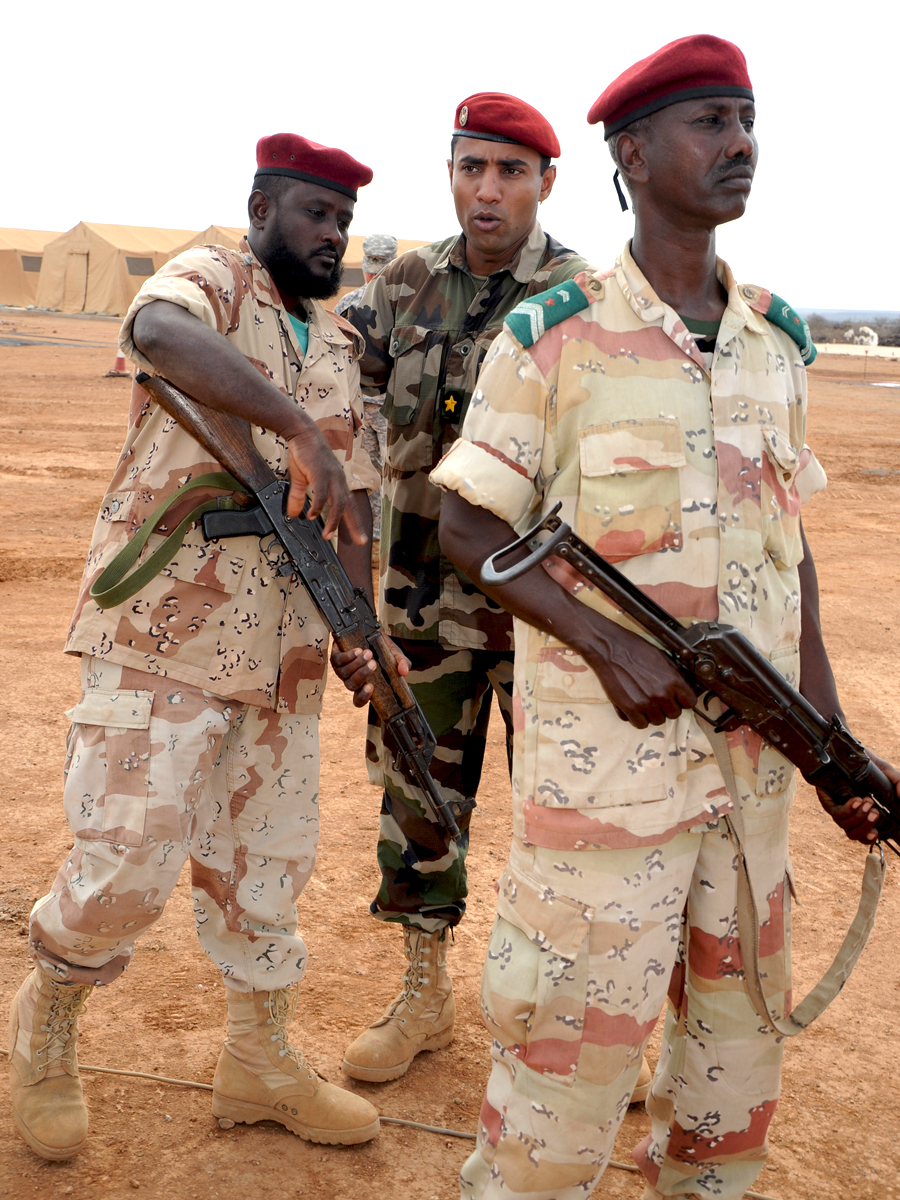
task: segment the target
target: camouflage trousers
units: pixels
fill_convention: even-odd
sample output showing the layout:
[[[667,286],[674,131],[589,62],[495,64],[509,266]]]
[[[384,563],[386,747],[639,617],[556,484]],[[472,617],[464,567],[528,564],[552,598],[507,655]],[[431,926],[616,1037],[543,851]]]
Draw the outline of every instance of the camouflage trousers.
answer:
[[[592,1193],[608,1162],[639,1071],[642,1054],[668,990],[669,1003],[661,1055],[647,1104],[652,1131],[632,1153],[646,1180],[663,1196],[695,1195],[738,1200],[762,1169],[767,1151],[767,1131],[779,1097],[783,1039],[768,1030],[754,1010],[745,990],[736,924],[737,881],[735,845],[723,820],[682,832],[665,844],[631,849],[560,852],[515,843],[499,886],[498,915],[489,943],[482,988],[483,1019],[492,1035],[492,1067],[480,1115],[478,1147],[462,1167],[460,1183],[463,1200],[583,1200]],[[744,843],[760,918],[760,973],[773,1010],[784,1016],[790,1005],[790,922],[786,819],[748,833]]]
[[[466,861],[471,813],[463,814],[458,823],[462,834],[457,843],[449,842],[441,826],[433,819],[421,793],[411,787],[384,752],[378,720],[371,711],[367,752],[371,782],[384,786],[377,853],[382,883],[370,909],[377,919],[416,926],[430,933],[459,923],[465,911],[467,891]],[[508,758],[511,762],[513,652],[496,652],[447,647],[435,643],[395,638],[395,642],[412,663],[408,681],[438,742],[430,770],[447,801],[476,796],[483,765],[492,694],[496,694],[505,726]]]
[[[43,967],[60,978],[78,983],[110,984],[130,963],[136,938],[159,918],[186,860],[190,860],[196,929],[203,949],[229,985],[241,991],[282,989],[302,979],[308,952],[297,931],[296,901],[314,869],[318,836],[318,715],[288,715],[231,702],[199,689],[85,656],[82,661],[84,695],[72,711],[65,772],[64,807],[75,842],[48,894],[37,902],[31,914],[31,948]]]

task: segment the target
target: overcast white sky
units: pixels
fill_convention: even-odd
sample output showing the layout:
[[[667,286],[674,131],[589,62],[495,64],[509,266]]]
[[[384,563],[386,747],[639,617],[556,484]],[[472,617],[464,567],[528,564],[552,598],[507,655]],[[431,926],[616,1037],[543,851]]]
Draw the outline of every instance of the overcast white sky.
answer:
[[[608,266],[630,232],[630,217],[619,212],[601,131],[584,120],[592,101],[622,69],[674,38],[705,31],[734,40],[746,53],[757,100],[760,164],[747,215],[719,233],[719,249],[741,279],[768,287],[797,307],[900,309],[898,227],[897,8],[890,4],[813,6],[758,0],[753,4],[710,6],[715,15],[705,19],[699,7],[652,0],[422,4],[395,0],[244,3],[159,0],[137,4],[48,0],[5,7],[3,21],[5,113],[0,226],[65,230],[82,220],[199,229],[211,223],[243,225],[257,138],[284,129],[345,149],[374,168],[375,180],[360,194],[353,231],[437,240],[457,229],[444,167],[456,104],[479,89],[514,92],[551,119],[562,145],[557,186],[541,212],[545,229],[598,264]]]

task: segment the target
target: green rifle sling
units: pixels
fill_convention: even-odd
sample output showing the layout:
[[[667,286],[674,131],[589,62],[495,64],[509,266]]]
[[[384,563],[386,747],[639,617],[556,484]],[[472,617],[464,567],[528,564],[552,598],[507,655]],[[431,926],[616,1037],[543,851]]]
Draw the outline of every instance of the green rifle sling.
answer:
[[[235,506],[229,497],[221,497],[204,502],[192,510],[138,568],[128,575],[160,520],[182,495],[191,490],[200,487],[219,488],[246,494],[240,482],[226,472],[215,472],[199,476],[182,485],[155,510],[133,537],[101,572],[90,588],[90,596],[101,609],[113,608],[131,598],[170,563],[182,543],[186,530],[206,512]]]

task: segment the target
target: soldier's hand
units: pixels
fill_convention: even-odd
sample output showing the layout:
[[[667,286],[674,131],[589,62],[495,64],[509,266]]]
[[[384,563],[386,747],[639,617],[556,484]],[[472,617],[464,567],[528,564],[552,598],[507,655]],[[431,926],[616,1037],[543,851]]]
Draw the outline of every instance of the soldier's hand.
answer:
[[[344,525],[343,535],[349,534],[351,540],[360,545],[365,543],[366,537],[349,505],[350,495],[343,469],[320,432],[311,420],[307,419],[296,432],[288,437],[290,489],[286,508],[287,516],[292,518],[301,515],[307,491],[311,491],[309,517],[314,518],[321,513],[325,514],[324,537],[328,539],[335,535],[343,519]]]
[[[664,724],[666,720],[677,718],[683,710],[693,708],[698,696],[663,652],[643,638],[618,626],[614,627],[604,638],[605,646],[599,653],[583,652],[620,717],[638,729]]]
[[[817,789],[817,794],[822,807],[843,830],[848,838],[869,845],[879,837],[877,828],[881,813],[870,798],[855,798],[842,805],[837,804],[825,793]],[[874,764],[879,767],[894,785],[897,795],[900,800],[900,772],[894,766],[867,749],[867,754]]]
[[[357,707],[364,707],[369,701],[373,691],[372,676],[377,669],[377,663],[370,649],[363,650],[358,648],[343,652],[333,643],[330,659],[332,667],[347,689],[354,693],[353,704]],[[396,664],[398,674],[405,677],[409,672],[411,663],[388,636],[382,635],[387,652],[392,655]]]

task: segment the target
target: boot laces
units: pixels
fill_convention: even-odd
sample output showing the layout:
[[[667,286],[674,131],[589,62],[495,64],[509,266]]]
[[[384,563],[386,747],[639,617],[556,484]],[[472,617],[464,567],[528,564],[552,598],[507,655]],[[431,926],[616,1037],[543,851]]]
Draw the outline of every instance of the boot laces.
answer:
[[[77,1037],[76,1020],[86,1009],[86,1000],[91,990],[90,986],[80,987],[54,986],[46,1024],[40,1026],[41,1031],[47,1033],[47,1039],[42,1050],[37,1055],[45,1058],[44,1069],[58,1060],[67,1065],[71,1065],[74,1059],[62,1057],[74,1042],[73,1029]]]
[[[421,987],[429,982],[428,965],[424,960],[430,956],[431,945],[420,945],[418,951],[414,950],[411,941],[407,939],[406,952],[408,963],[403,979],[401,993],[394,999],[384,1018],[397,1017],[404,1005],[411,1014],[415,1011],[413,1001],[421,998]],[[405,1023],[405,1018],[399,1017],[401,1023]]]
[[[300,1069],[306,1071],[310,1079],[316,1079],[317,1073],[306,1060],[301,1050],[291,1045],[288,1039],[287,1028],[294,1017],[298,998],[296,990],[288,989],[280,989],[269,993],[268,1007],[269,1013],[268,1023],[273,1024],[276,1031],[271,1037],[271,1041],[279,1043],[278,1054],[280,1058],[287,1057]]]

